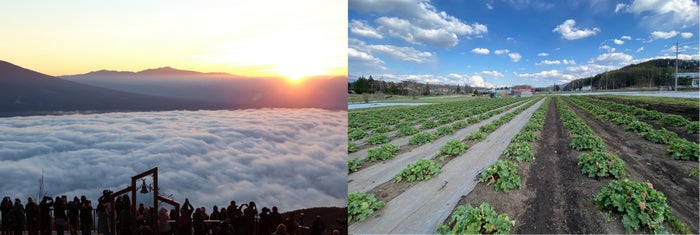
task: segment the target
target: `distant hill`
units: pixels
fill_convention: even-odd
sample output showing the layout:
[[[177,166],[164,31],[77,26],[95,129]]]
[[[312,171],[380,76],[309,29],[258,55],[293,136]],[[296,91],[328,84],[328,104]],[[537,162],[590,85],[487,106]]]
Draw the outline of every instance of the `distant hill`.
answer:
[[[92,112],[129,111],[175,110],[186,109],[211,109],[224,108],[223,104],[216,104],[208,102],[150,96],[119,91],[72,82],[23,68],[5,61],[0,61],[0,116],[32,115],[59,112],[87,111]]]
[[[269,78],[255,78],[223,73],[204,73],[193,71],[181,70],[169,67],[133,72],[101,70],[79,75],[60,76],[64,79],[88,85],[147,95],[195,100],[207,102],[224,103],[229,107],[244,108],[260,108],[264,107],[279,108],[316,108],[338,110],[347,108],[346,77],[322,77],[306,78],[298,84],[292,84],[285,79]]]
[[[205,73],[194,71],[176,69],[171,67],[160,67],[162,68],[148,69],[138,72],[103,70],[95,71],[84,74],[61,76],[60,77],[70,80],[101,78],[102,80],[120,78],[137,78],[141,77],[158,78],[190,78],[194,77],[207,78],[246,78],[246,76],[234,75],[227,73],[219,72]]]
[[[631,87],[651,87],[655,88],[659,86],[673,86],[675,82],[673,76],[675,69],[675,59],[656,59],[640,63],[626,66],[621,68],[596,75],[592,77],[583,78],[575,80],[569,83],[565,90],[574,90],[592,84],[594,90],[605,89],[617,89]],[[700,62],[697,60],[679,60],[678,72],[697,72],[700,68]],[[690,85],[692,79],[683,78],[679,78],[678,85]]]

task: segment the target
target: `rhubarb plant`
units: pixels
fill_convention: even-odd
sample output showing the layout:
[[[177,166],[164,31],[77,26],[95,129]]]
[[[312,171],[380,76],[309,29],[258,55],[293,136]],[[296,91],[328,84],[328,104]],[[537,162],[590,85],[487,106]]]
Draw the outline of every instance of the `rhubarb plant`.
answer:
[[[377,161],[382,160],[382,161],[387,160],[395,156],[399,149],[399,147],[392,144],[388,144],[380,146],[374,149],[370,149],[368,152],[368,156],[365,160],[368,162],[373,162]]]
[[[664,194],[654,189],[652,184],[648,182],[644,183],[632,182],[628,179],[623,180],[613,180],[608,185],[603,187],[599,193],[593,198],[598,207],[604,210],[620,213],[622,217],[621,221],[627,233],[637,232],[664,233],[669,233],[663,225],[666,218],[665,214],[671,211],[667,203]]]
[[[443,224],[438,225],[437,232],[440,234],[509,234],[511,229],[515,224],[516,220],[512,220],[505,214],[499,214],[487,203],[483,203],[478,207],[473,207],[469,204],[465,205],[459,205],[451,216],[447,225]]]
[[[519,189],[521,188],[521,181],[520,177],[517,172],[517,165],[511,161],[503,160],[498,160],[497,162],[484,169],[481,174],[480,182],[485,182],[489,185],[494,184],[495,190],[500,191],[509,192],[510,190]]]
[[[517,161],[519,163],[525,161],[530,162],[534,160],[534,152],[530,144],[524,142],[520,142],[518,143],[511,143],[504,152],[504,155],[509,159]]]
[[[582,173],[587,176],[591,178],[603,178],[608,177],[619,178],[623,176],[624,170],[624,162],[616,155],[612,153],[608,153],[600,151],[595,151],[581,154],[578,158],[578,164],[581,168]]]
[[[368,194],[361,192],[356,192],[348,195],[348,222],[359,221],[363,221],[370,215],[381,208],[386,204],[382,201],[377,199],[374,194]]]
[[[427,159],[419,159],[416,163],[410,164],[394,177],[394,182],[397,183],[401,182],[402,180],[406,180],[407,182],[420,181],[429,179],[438,174],[442,168],[442,164],[436,163],[434,161]]]

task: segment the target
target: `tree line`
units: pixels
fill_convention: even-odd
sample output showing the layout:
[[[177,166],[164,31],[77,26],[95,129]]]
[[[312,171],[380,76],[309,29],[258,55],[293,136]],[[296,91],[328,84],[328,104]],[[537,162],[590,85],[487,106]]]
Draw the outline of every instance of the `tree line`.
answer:
[[[371,75],[367,77],[361,76],[353,82],[348,82],[348,89],[358,94],[371,94],[380,93],[391,95],[405,95],[409,96],[424,95],[455,94],[469,94],[474,93],[476,89],[468,85],[461,86],[461,85],[436,84],[422,83],[415,80],[406,80],[398,82],[378,80],[374,79]]]
[[[574,90],[582,88],[584,86],[592,86],[593,90],[616,89],[631,87],[646,87],[673,86],[675,82],[674,73],[675,75],[675,59],[656,59],[637,64],[629,65],[619,69],[599,74],[592,77],[583,78],[572,81],[563,89],[568,90]],[[678,60],[678,72],[698,72],[700,65],[699,60]],[[691,84],[692,79],[685,77],[679,77],[678,82],[678,86],[686,86]]]

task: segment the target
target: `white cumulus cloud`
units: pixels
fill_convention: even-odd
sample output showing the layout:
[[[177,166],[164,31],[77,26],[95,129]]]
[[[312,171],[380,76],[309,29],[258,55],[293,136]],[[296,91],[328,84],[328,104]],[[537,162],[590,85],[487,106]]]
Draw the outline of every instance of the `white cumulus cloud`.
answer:
[[[392,45],[376,44],[378,45],[368,44],[360,40],[355,39],[351,39],[348,43],[350,48],[352,48],[358,51],[363,51],[367,53],[372,55],[377,54],[388,56],[394,59],[399,60],[417,63],[422,63],[430,60],[433,56],[432,52],[422,51],[418,50],[412,47],[401,47]]]
[[[682,34],[681,32],[681,37],[684,38],[691,38],[693,35],[693,33],[687,32],[683,32]]]
[[[486,55],[490,53],[489,49],[485,48],[474,48],[471,52],[475,54],[484,55]]]
[[[632,39],[631,36],[628,36],[624,35],[626,36],[621,36],[621,39],[630,40]]]
[[[377,30],[368,25],[364,21],[356,20],[352,19],[349,25],[351,32],[360,36],[378,39],[380,39],[384,37],[376,31]]]
[[[496,77],[501,77],[505,76],[503,74],[499,72],[494,70],[495,71],[482,71],[478,73],[485,76]]]
[[[473,75],[471,76],[467,75],[463,75],[451,73],[447,76],[453,80],[456,80],[463,84],[465,83],[472,87],[483,87],[490,88],[494,87],[492,84],[485,81],[484,78],[479,75]]]
[[[460,36],[473,37],[480,37],[488,32],[487,26],[479,23],[468,24],[455,17],[450,15],[443,11],[440,11],[428,1],[412,1],[394,0],[384,1],[364,0],[348,1],[348,8],[362,12],[374,12],[383,15],[375,20],[378,25],[376,28],[381,33],[402,39],[410,43],[417,44],[434,46],[444,48],[452,47],[458,44]]]
[[[624,41],[623,40],[615,39],[614,38],[613,42],[618,45],[620,45],[624,44]]]
[[[689,26],[697,25],[700,12],[697,1],[689,0],[635,0],[625,8],[628,12],[643,16],[641,22],[643,25],[647,25],[653,29],[660,30],[660,29],[669,28]]]
[[[652,39],[668,39],[678,35],[678,32],[674,30],[666,32],[662,31],[655,31],[651,33],[651,35]]]
[[[537,56],[544,57],[549,56],[549,54],[544,52],[540,52],[542,53],[538,53]]]
[[[606,53],[599,55],[596,59],[596,61],[604,63],[614,63],[627,64],[631,62],[632,60],[632,56],[624,53],[615,52],[613,53]]]
[[[568,40],[574,40],[583,38],[591,36],[597,34],[601,30],[596,27],[589,29],[580,29],[575,27],[576,21],[572,19],[568,19],[551,31],[555,32],[559,32],[562,36],[564,38]]]
[[[261,109],[257,110],[144,112],[80,115],[0,118],[0,176],[6,183],[0,184],[0,192],[17,198],[36,197],[39,179],[44,171],[46,192],[50,195],[86,196],[96,202],[103,189],[120,190],[130,183],[130,176],[158,166],[160,191],[162,195],[173,195],[174,199],[181,202],[187,197],[197,207],[202,206],[225,205],[232,200],[239,202],[255,201],[261,207],[278,206],[282,211],[319,206],[345,206],[347,193],[347,112],[315,109]],[[147,184],[153,180],[147,177]]]
[[[495,50],[494,53],[494,54],[499,55],[506,54],[510,52],[508,49],[503,49],[499,50]]]
[[[522,57],[519,53],[515,52],[513,53],[509,53],[508,56],[511,60],[512,62],[516,62],[520,61]]]

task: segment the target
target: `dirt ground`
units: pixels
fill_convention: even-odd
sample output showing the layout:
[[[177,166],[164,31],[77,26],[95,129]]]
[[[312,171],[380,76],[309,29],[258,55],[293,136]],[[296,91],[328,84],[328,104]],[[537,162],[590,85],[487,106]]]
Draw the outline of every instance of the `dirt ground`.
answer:
[[[698,116],[700,113],[697,107],[694,108],[680,105],[656,104],[640,101],[622,99],[618,99],[610,97],[594,97],[602,100],[606,100],[628,105],[632,105],[650,110],[655,110],[663,113],[680,115],[691,120],[698,121]],[[688,134],[686,127],[668,127],[664,125],[658,120],[646,120],[638,119],[652,125],[656,129],[665,128],[676,133],[680,137],[697,143],[700,137],[700,134]]]
[[[623,99],[611,97],[604,97],[596,96],[595,98],[606,100],[628,105],[632,105],[650,110],[655,110],[663,113],[667,113],[674,114],[686,117],[690,120],[694,120],[696,121],[700,120],[700,111],[699,107],[690,107],[681,105],[659,104],[636,100]]]
[[[492,185],[487,186],[481,183],[468,195],[460,200],[459,205],[468,203],[476,207],[483,202],[488,202],[500,213],[507,213],[512,220],[516,220],[516,226],[511,229],[511,233],[544,233],[548,234],[561,233],[624,233],[622,226],[613,222],[607,223],[603,212],[596,208],[593,199],[601,187],[607,184],[608,180],[601,181],[587,178],[581,174],[576,162],[577,152],[569,148],[570,137],[563,126],[555,102],[551,101],[545,120],[544,128],[540,134],[540,139],[532,144],[536,159],[531,163],[519,163],[518,170],[521,179],[522,189],[506,193],[495,191]]]
[[[698,161],[685,161],[671,160],[666,151],[666,145],[652,143],[633,133],[625,132],[622,127],[611,123],[599,123],[594,117],[572,105],[577,114],[603,139],[609,150],[619,151],[619,155],[625,162],[630,178],[637,181],[650,181],[656,189],[664,193],[667,198],[667,202],[672,209],[673,214],[687,225],[692,232],[697,235],[700,218],[699,209],[699,182],[697,176],[690,176],[685,173],[687,169],[698,169]]]

